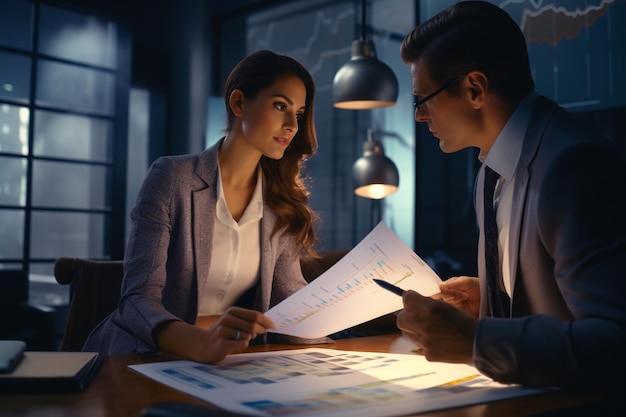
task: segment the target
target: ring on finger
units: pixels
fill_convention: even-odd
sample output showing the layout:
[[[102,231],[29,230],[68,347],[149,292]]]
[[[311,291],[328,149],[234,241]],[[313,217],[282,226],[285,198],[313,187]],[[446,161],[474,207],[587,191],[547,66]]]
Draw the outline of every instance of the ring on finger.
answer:
[[[235,340],[239,340],[240,338],[241,333],[239,329],[235,330],[234,338]]]

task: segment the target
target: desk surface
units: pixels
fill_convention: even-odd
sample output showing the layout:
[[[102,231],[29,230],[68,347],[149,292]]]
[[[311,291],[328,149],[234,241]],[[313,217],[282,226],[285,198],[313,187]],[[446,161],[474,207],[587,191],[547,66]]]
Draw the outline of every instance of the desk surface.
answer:
[[[173,389],[127,369],[130,364],[153,362],[158,359],[141,359],[134,355],[114,355],[105,357],[103,365],[96,378],[84,392],[72,394],[36,395],[0,395],[0,416],[25,416],[50,417],[54,416],[75,417],[140,417],[143,409],[150,406],[169,401],[182,402],[198,405],[211,409],[216,408],[210,404]],[[596,395],[555,391],[477,405],[421,414],[418,416],[445,417],[474,416],[489,417],[545,416],[553,412],[560,416],[583,415],[594,415],[601,398]],[[335,349],[395,353],[409,353],[413,346],[398,334],[337,340],[335,344],[315,346]],[[311,345],[266,345],[249,347],[245,352],[257,352],[311,347]]]

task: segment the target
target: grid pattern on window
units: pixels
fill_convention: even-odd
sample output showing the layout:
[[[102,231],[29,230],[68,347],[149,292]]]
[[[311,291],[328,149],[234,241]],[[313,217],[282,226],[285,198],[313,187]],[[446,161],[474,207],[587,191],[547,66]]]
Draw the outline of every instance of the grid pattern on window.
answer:
[[[16,269],[52,275],[52,266],[57,257],[66,255],[102,259],[110,258],[109,233],[113,208],[114,145],[116,122],[116,86],[118,82],[118,26],[104,17],[75,12],[36,0],[7,0],[0,2],[0,235],[0,270]]]

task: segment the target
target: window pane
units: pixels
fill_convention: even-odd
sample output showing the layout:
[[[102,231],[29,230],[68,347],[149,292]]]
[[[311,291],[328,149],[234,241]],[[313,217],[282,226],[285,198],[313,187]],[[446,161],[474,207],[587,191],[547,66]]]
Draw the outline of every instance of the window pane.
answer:
[[[54,277],[54,262],[46,262],[44,263],[33,263],[29,264],[29,267],[31,286],[33,282],[54,282],[58,288],[64,288],[69,290],[69,286],[63,285],[58,285]]]
[[[8,99],[24,103],[28,103],[30,92],[30,80],[31,62],[30,58],[21,55],[4,52],[0,52],[0,99]]]
[[[16,158],[0,157],[0,205],[25,206],[26,194],[26,172],[27,162],[25,158]],[[5,235],[0,234],[4,238]]]
[[[14,106],[6,104],[0,104],[0,152],[27,155],[28,150],[29,109],[26,107]]]
[[[70,298],[70,285],[59,285],[54,276],[54,262],[40,263],[33,262],[29,264],[29,286],[28,295],[29,303],[35,305],[41,305],[54,307],[57,309],[65,309],[69,306]]]
[[[114,78],[111,74],[101,71],[43,60],[39,60],[37,84],[37,104],[57,107],[71,110],[108,115],[113,115],[113,96]]]
[[[39,37],[39,47],[41,53],[60,58],[111,68],[115,67],[116,26],[112,23],[92,16],[83,15],[43,5],[42,4]]]
[[[105,241],[104,232],[105,228],[106,216],[101,214],[46,212],[35,211],[32,215],[31,242],[31,258],[55,258],[65,255],[80,257],[105,257],[103,245]]]
[[[20,270],[23,268],[23,264],[20,262],[0,262],[0,271],[5,270]]]
[[[0,259],[20,259],[23,257],[24,233],[24,227],[25,213],[21,210],[10,210],[2,209],[0,212],[0,236],[3,236],[0,240]]]
[[[49,156],[107,162],[112,159],[112,125],[110,121],[87,117],[61,114],[38,110],[35,114],[34,154],[38,156]]]
[[[108,209],[109,200],[108,185],[109,167],[41,161],[35,161],[33,167],[33,206],[40,206],[66,208]]]
[[[3,45],[21,49],[30,50],[31,46],[32,18],[32,2],[24,0],[2,0],[0,3],[0,29],[0,45]]]

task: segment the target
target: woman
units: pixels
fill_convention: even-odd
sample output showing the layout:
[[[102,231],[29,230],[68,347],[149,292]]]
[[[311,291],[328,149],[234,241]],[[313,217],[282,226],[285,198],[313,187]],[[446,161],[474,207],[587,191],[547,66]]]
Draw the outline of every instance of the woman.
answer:
[[[299,256],[304,252],[312,255],[314,214],[307,205],[308,193],[301,176],[302,162],[316,151],[317,141],[313,121],[314,83],[308,71],[293,59],[266,50],[251,54],[237,64],[227,79],[224,95],[227,113],[226,136],[201,154],[162,157],[153,164],[142,187],[131,215],[133,226],[124,261],[125,274],[119,307],[94,330],[82,349],[110,354],[121,353],[153,354],[162,351],[196,361],[211,363],[218,362],[232,352],[246,348],[251,341],[275,326],[262,312],[306,285],[300,269]]]

